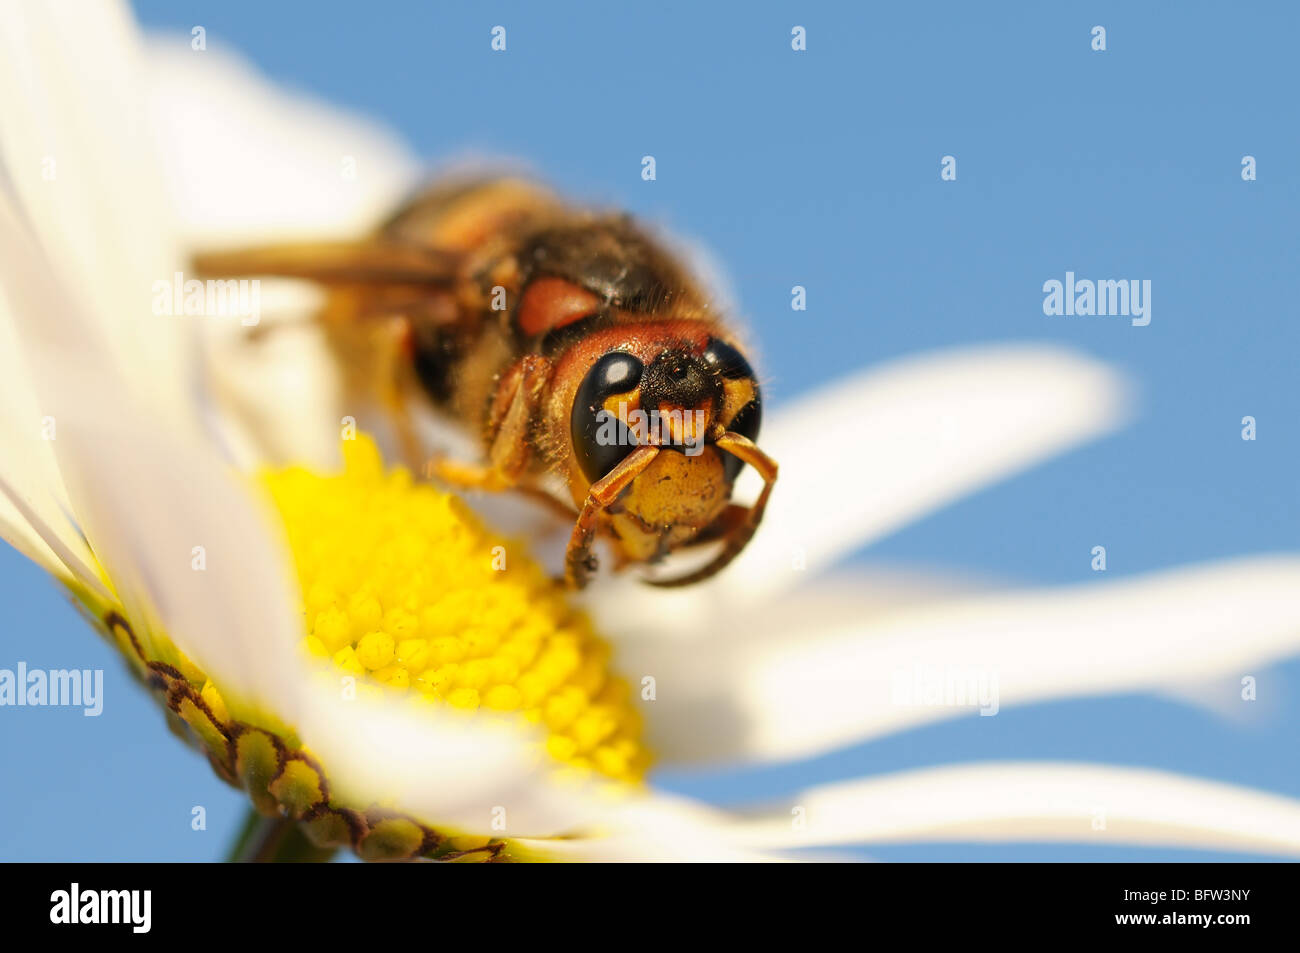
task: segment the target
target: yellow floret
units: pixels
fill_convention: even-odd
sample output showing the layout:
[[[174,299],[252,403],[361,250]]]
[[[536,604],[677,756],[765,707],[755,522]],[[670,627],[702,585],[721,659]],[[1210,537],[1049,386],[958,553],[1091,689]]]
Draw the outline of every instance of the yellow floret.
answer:
[[[345,471],[324,477],[299,468],[267,472],[261,477],[283,517],[303,596],[307,652],[356,677],[362,691],[403,692],[432,705],[543,726],[550,755],[570,765],[632,782],[640,779],[650,759],[640,740],[641,721],[626,683],[609,671],[609,647],[594,634],[585,618],[570,609],[561,591],[516,543],[491,535],[456,497],[415,481],[402,468],[386,473],[374,443],[364,436],[344,443]],[[495,547],[504,547],[509,555],[504,571],[493,557]]]

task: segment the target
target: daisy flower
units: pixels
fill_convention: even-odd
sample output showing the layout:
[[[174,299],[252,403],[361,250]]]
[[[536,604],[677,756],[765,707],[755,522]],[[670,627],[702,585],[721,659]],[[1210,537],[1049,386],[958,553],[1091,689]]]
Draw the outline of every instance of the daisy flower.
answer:
[[[382,419],[349,407],[311,321],[312,290],[268,282],[261,308],[275,332],[254,348],[237,321],[161,314],[155,298],[197,248],[296,234],[348,234],[367,226],[411,185],[416,165],[385,131],[268,86],[232,57],[169,39],[146,47],[123,9],[12,3],[0,18],[0,176],[0,534],[51,573],[221,777],[246,792],[254,808],[325,852],[344,845],[365,859],[745,859],[783,856],[791,848],[927,840],[1053,840],[1300,853],[1300,803],[1263,792],[1142,769],[1055,763],[964,764],[849,781],[796,793],[766,814],[728,812],[656,790],[655,766],[794,760],[974,709],[900,696],[899,672],[991,672],[997,705],[1174,687],[1293,655],[1300,640],[1300,559],[1259,557],[1075,589],[979,592],[835,567],[846,555],[955,499],[1120,425],[1132,398],[1113,370],[1061,349],[1006,345],[921,356],[863,372],[775,410],[763,442],[784,465],[778,495],[756,540],[724,576],[680,592],[650,591],[629,580],[604,580],[578,601],[556,587],[520,538],[533,534],[507,502],[491,524],[459,500],[384,462]]]

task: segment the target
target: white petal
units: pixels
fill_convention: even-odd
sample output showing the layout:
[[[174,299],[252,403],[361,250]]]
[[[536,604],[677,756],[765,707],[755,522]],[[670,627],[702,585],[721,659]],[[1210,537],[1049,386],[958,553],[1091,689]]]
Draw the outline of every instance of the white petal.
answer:
[[[148,42],[152,100],[151,119],[179,232],[189,249],[236,247],[291,238],[353,238],[368,233],[393,210],[415,183],[418,165],[402,142],[376,123],[279,88],[211,36],[206,51],[193,51],[190,36],[153,36]],[[231,453],[243,463],[296,461],[324,467],[337,462],[342,415],[361,418],[363,407],[344,406],[335,361],[313,317],[322,298],[311,284],[261,278],[257,337],[237,321],[205,321],[202,328],[209,388],[222,412],[214,424]]]
[[[144,88],[140,82],[138,38],[125,8],[114,2],[75,6],[21,1],[5,5],[0,26],[0,170],[7,194],[4,201],[13,205],[65,284],[82,299],[84,311],[101,333],[81,346],[96,349],[99,360],[116,362],[126,373],[126,379],[157,403],[159,414],[176,421],[193,421],[195,410],[187,388],[193,369],[189,329],[182,318],[154,314],[154,283],[171,277],[177,262],[169,237],[169,223],[149,143]]]
[[[547,859],[592,862],[707,862],[711,863],[770,862],[783,859],[775,855],[760,852],[738,841],[731,821],[722,813],[685,800],[652,793],[607,807],[600,814],[600,828],[588,830],[588,836],[537,841],[522,840],[519,845]]]
[[[305,744],[329,768],[333,792],[356,804],[376,804],[409,812],[448,832],[509,838],[539,858],[555,860],[745,860],[772,859],[732,842],[726,815],[686,800],[574,773],[558,765],[546,752],[542,732],[482,713],[469,714],[429,705],[414,707],[363,697],[345,701],[329,683],[336,675],[316,682],[298,724]]]
[[[561,785],[553,776],[556,763],[545,752],[544,739],[514,724],[425,704],[416,709],[390,700],[360,697],[345,701],[337,687],[331,693],[325,683],[339,684],[339,672],[308,689],[296,726],[307,748],[323,762],[329,774],[333,792],[354,804],[396,807],[449,831],[471,834],[539,837],[566,833],[599,821],[609,810],[586,784]]]
[[[262,319],[265,333],[250,337],[244,328],[211,326],[204,337],[208,366],[206,383],[217,412],[213,424],[232,456],[246,468],[265,463],[279,464],[298,463],[326,470],[337,468],[344,416],[350,415],[364,426],[368,421],[355,406],[345,406],[335,357],[320,327],[311,321],[296,320],[308,312],[305,305],[294,317],[279,323],[264,311]]]
[[[732,620],[686,650],[645,640],[621,645],[624,672],[656,676],[657,698],[646,715],[652,744],[665,760],[774,759],[806,756],[933,721],[1047,699],[1124,692],[1147,692],[1221,676],[1243,676],[1300,650],[1300,558],[1259,557],[1105,583],[987,595],[886,612],[828,629],[801,620],[816,592]],[[927,701],[924,690],[939,685],[946,697]]]
[[[178,215],[180,234],[190,247],[226,247],[287,237],[354,237],[373,229],[415,183],[419,168],[406,146],[380,124],[283,90],[265,79],[214,35],[208,38],[206,51],[194,51],[188,35],[163,35],[149,38],[149,80],[152,91],[151,122],[157,138],[167,192]]]
[[[790,800],[792,814],[737,827],[737,841],[761,848],[894,842],[1019,841],[1151,846],[1300,855],[1300,801],[1238,786],[1143,769],[1060,763],[986,763],[928,769],[812,789]]]
[[[249,697],[265,703],[277,697],[300,628],[285,553],[270,536],[264,515],[256,511],[247,492],[226,473],[223,461],[130,392],[115,366],[100,359],[96,345],[97,327],[13,220],[0,206],[0,287],[4,288],[15,340],[29,363],[37,401],[57,422],[57,438],[50,442],[69,505],[97,561],[107,573],[130,618],[162,627],[195,662]],[[195,547],[203,547],[206,570],[194,571]]]
[[[1284,717],[1286,696],[1269,691],[1249,704],[1243,704],[1243,675],[1240,671],[1163,686],[1158,692],[1161,697],[1202,711],[1239,727],[1254,723],[1263,723],[1280,716]],[[1262,666],[1260,670],[1249,673],[1258,682],[1265,682],[1280,674],[1269,670],[1272,666]]]
[[[0,284],[0,445],[6,450],[0,460],[0,536],[33,561],[66,582],[77,581],[102,597],[108,594],[94,565],[93,557],[68,513],[70,509],[49,438],[57,438],[57,421],[41,413],[16,334],[14,321]]]
[[[20,492],[4,477],[0,477],[0,536],[20,553],[73,589],[93,598],[106,606],[113,601],[106,581],[85,544],[69,521],[66,526],[54,525],[43,519],[31,505],[31,499]]]
[[[9,275],[31,277],[24,273],[44,268],[11,200],[0,193],[0,445],[6,450],[0,463],[0,537],[66,583],[75,583],[102,601],[111,599],[102,571],[82,535],[54,453],[59,429],[58,402],[43,399],[35,385],[41,376],[41,368],[30,363],[34,349],[41,355],[69,344],[95,354],[98,328],[90,326],[83,340],[44,307],[46,302],[10,281]]]
[[[765,425],[759,443],[780,465],[780,475],[763,525],[740,558],[716,580],[716,596],[737,603],[756,598],[771,600],[849,553],[949,503],[1117,427],[1131,403],[1122,378],[1103,364],[1057,347],[1005,345],[921,355],[862,372],[782,407]]]
[[[1006,587],[1006,581],[976,574],[882,564],[855,565],[851,570],[813,578],[787,597],[774,600],[750,599],[737,604],[715,596],[720,595],[706,583],[680,590],[652,588],[627,575],[602,579],[577,596],[597,619],[600,632],[619,647],[641,642],[651,643],[636,650],[636,659],[653,658],[661,653],[693,651],[696,641],[716,641],[719,634],[734,630],[748,639],[765,637],[782,638],[792,627],[819,631],[842,627],[890,611],[898,611]],[[561,525],[557,557],[561,559],[572,525]]]

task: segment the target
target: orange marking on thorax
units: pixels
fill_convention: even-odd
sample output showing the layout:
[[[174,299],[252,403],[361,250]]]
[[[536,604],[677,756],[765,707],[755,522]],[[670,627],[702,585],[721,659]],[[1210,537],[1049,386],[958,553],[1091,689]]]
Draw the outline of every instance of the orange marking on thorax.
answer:
[[[547,277],[534,280],[528,287],[519,305],[516,320],[521,331],[528,337],[537,336],[587,317],[599,309],[602,301],[597,295],[560,278]]]

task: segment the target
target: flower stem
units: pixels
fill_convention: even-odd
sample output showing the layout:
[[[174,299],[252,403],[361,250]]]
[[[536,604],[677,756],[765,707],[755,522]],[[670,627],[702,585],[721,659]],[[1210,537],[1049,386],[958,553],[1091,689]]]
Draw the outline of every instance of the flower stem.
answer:
[[[226,857],[226,863],[301,863],[324,862],[332,858],[337,849],[332,847],[318,847],[310,842],[295,821],[282,817],[266,817],[249,808],[244,823]]]

